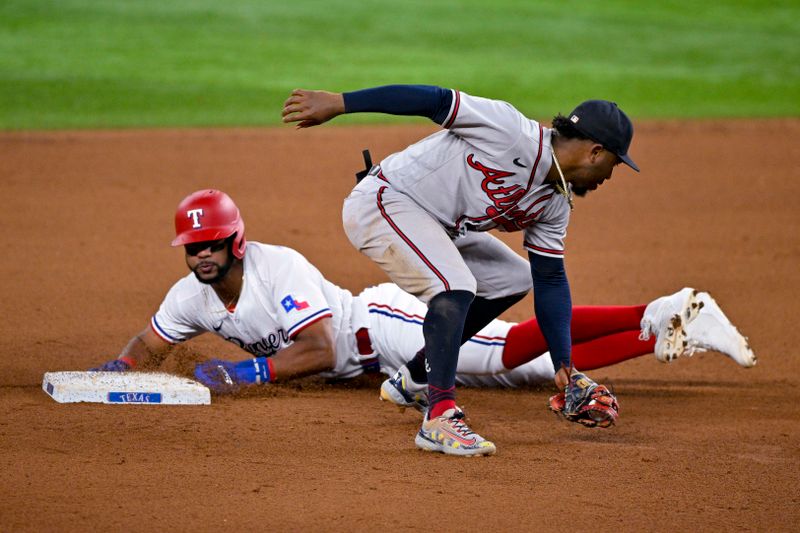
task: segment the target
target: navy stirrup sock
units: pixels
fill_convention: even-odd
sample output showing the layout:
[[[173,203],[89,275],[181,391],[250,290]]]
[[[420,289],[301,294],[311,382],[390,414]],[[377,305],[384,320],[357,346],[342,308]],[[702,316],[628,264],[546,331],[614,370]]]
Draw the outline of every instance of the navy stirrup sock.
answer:
[[[464,325],[474,295],[470,291],[457,290],[440,293],[431,299],[426,317],[423,324],[423,332],[425,340],[425,354],[430,368],[428,372],[428,381],[431,391],[437,393],[436,398],[431,399],[430,410],[432,416],[436,416],[435,411],[435,399],[444,400],[454,400],[455,376]]]
[[[425,350],[423,349],[419,350],[411,360],[406,363],[407,368],[413,381],[417,383],[427,383],[427,371],[425,363]]]

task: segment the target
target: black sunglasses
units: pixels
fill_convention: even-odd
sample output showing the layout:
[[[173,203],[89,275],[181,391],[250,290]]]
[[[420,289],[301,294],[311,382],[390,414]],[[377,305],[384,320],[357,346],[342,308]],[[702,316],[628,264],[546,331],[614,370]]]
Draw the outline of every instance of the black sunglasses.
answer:
[[[215,241],[205,241],[183,245],[188,256],[196,256],[201,252],[207,249],[212,253],[216,253],[225,249],[227,245],[227,238]]]

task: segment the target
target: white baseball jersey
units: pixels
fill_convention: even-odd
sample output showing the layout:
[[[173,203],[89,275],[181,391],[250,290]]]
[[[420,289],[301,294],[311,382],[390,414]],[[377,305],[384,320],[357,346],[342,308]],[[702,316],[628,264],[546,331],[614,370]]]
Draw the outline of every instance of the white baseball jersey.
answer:
[[[382,371],[390,375],[409,360],[424,344],[422,325],[427,309],[419,299],[402,290],[394,284],[386,283],[363,290],[353,304],[366,305],[369,315],[369,332],[373,347],[378,354]],[[495,319],[465,343],[460,349],[457,368],[456,380],[459,385],[490,387],[516,387],[553,381],[554,369],[549,355],[545,353],[529,362],[511,370],[506,369],[501,362],[507,335],[514,324]]]
[[[444,129],[383,160],[377,177],[389,183],[392,189],[407,195],[434,217],[453,235],[468,231],[484,231],[496,228],[502,231],[524,231],[524,246],[530,252],[552,257],[562,257],[570,210],[567,200],[552,185],[543,183],[552,163],[551,130],[524,116],[509,103],[473,96],[453,90],[453,100],[448,117],[443,124]]]
[[[356,353],[354,336],[351,328],[352,294],[327,281],[316,268],[299,253],[289,248],[248,241],[243,262],[244,278],[240,296],[234,311],[229,311],[210,285],[200,283],[192,272],[174,285],[151,320],[152,329],[164,340],[171,343],[184,341],[206,331],[212,332],[256,356],[271,356],[291,344],[295,336],[305,328],[326,317],[331,318],[335,339],[336,367],[325,375],[329,377],[355,375],[361,370]]]

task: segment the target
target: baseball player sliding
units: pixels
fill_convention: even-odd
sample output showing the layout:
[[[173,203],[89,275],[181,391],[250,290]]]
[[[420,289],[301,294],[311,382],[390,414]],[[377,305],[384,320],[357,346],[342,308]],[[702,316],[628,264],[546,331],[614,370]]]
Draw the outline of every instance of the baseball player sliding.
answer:
[[[159,359],[171,346],[210,331],[254,355],[243,361],[210,360],[196,365],[196,378],[218,393],[231,393],[246,385],[261,384],[313,374],[344,379],[380,369],[386,374],[408,376],[407,361],[423,344],[424,304],[392,283],[369,288],[355,296],[327,281],[303,256],[289,248],[245,241],[245,225],[234,202],[223,191],[205,189],[191,194],[179,204],[175,214],[176,236],[172,246],[183,246],[190,273],[173,286],[146,328],[128,343],[117,358],[93,370],[127,371],[154,357]],[[664,362],[673,356],[707,350],[725,352],[742,366],[752,366],[756,360],[746,342],[709,295],[686,288],[671,296],[661,297],[647,306],[575,307],[572,320],[573,364],[580,370],[597,368],[653,352]],[[555,372],[550,357],[543,357],[548,346],[535,319],[517,324],[494,320],[468,340],[461,349],[457,370],[457,382],[468,385],[515,387],[554,379]],[[387,396],[398,389],[382,389],[381,396],[401,406],[426,410],[429,400],[426,388],[407,381],[401,397]],[[462,430],[452,434],[466,450],[481,441],[473,434]],[[676,338],[685,348],[675,350],[670,347]],[[556,395],[550,403],[563,402],[563,396]]]
[[[628,152],[634,131],[630,120],[614,103],[600,100],[584,101],[566,117],[556,116],[550,129],[526,117],[508,103],[472,96],[460,91],[430,86],[393,85],[344,93],[294,90],[283,106],[283,122],[296,122],[299,128],[315,126],[344,113],[373,112],[428,117],[444,129],[383,160],[354,189],[343,205],[344,228],[353,245],[378,264],[400,288],[418,297],[429,306],[423,327],[425,346],[407,366],[407,375],[397,374],[384,385],[405,397],[404,387],[428,385],[429,409],[414,442],[425,450],[472,455],[495,453],[495,445],[470,430],[455,402],[455,380],[460,346],[534,287],[535,312],[556,370],[555,385],[566,393],[561,411],[567,419],[606,427],[614,423],[617,415],[617,400],[607,390],[573,368],[570,331],[572,310],[570,290],[564,266],[564,241],[574,194],[583,196],[611,178],[614,167],[622,162],[638,171]],[[529,261],[525,261],[487,230],[522,231]],[[470,435],[475,443],[467,447],[452,435]]]

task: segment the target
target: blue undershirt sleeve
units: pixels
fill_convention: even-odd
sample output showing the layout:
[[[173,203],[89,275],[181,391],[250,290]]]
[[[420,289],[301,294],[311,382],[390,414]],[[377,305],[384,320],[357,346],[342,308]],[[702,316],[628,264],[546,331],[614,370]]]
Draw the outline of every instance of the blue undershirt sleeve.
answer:
[[[449,113],[453,96],[451,90],[435,86],[423,85],[388,85],[379,87],[344,93],[345,113],[368,112],[375,112],[398,115],[410,115],[427,117],[440,125],[445,121]]]
[[[548,257],[528,252],[534,288],[534,311],[542,333],[548,344],[551,358],[556,372],[563,366],[570,367],[571,359],[571,326],[572,306],[570,289],[564,265],[563,259]]]

